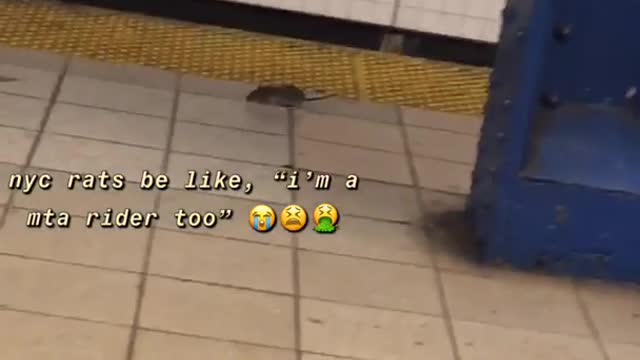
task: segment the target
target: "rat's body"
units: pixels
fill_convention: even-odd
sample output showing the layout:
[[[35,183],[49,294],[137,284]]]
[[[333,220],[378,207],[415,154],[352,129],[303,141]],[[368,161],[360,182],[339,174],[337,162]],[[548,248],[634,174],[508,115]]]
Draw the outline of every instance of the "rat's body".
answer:
[[[299,107],[305,102],[322,100],[335,96],[333,95],[327,95],[315,97],[308,97],[303,90],[291,85],[285,85],[281,86],[260,86],[247,95],[246,100],[253,103],[291,108]]]

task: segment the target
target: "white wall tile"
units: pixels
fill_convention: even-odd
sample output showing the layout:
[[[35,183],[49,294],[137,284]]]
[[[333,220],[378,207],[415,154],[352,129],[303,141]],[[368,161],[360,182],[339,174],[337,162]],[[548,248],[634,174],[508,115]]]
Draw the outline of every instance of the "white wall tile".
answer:
[[[498,42],[501,29],[501,21],[487,21],[485,28],[484,37],[482,40],[489,42]]]
[[[506,0],[400,0],[398,14],[395,26],[399,28],[435,33],[481,41],[496,42],[498,38],[500,28],[501,12]]]
[[[450,14],[454,14],[463,15],[468,14],[468,10],[469,6],[467,0],[446,0],[442,9],[442,11]]]
[[[398,9],[395,24],[391,24],[394,11],[394,0],[229,0],[237,2],[295,11],[336,18],[386,25],[393,25],[402,29],[429,32],[483,41],[496,42],[498,38],[501,21],[500,13],[505,4],[505,0],[401,0],[397,1]]]
[[[475,18],[468,18],[464,22],[462,27],[458,36],[462,38],[473,39],[479,34],[485,34],[487,20]]]

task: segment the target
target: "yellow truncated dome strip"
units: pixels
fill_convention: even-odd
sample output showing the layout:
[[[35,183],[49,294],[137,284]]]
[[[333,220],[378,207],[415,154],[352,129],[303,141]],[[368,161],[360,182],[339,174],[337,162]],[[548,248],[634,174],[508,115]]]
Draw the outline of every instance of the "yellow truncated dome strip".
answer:
[[[216,79],[234,80],[257,83],[285,83],[295,85],[306,90],[314,90],[350,98],[476,115],[481,114],[487,94],[488,69],[411,58],[369,51],[356,50],[342,47],[226,29],[88,8],[17,1],[0,1],[0,44],[62,53],[118,63],[129,63],[200,75]]]

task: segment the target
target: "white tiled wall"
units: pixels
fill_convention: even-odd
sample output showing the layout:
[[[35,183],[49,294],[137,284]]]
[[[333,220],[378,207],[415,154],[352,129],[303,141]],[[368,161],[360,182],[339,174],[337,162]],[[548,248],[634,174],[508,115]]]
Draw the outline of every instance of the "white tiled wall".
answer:
[[[397,28],[435,33],[483,41],[497,42],[500,26],[500,14],[506,0],[228,0],[232,1],[327,16],[331,17],[385,25],[393,25]]]
[[[399,5],[396,22],[396,26],[401,28],[435,33],[490,42],[497,42],[501,23],[501,18],[500,14],[505,4],[505,0],[399,0]]]

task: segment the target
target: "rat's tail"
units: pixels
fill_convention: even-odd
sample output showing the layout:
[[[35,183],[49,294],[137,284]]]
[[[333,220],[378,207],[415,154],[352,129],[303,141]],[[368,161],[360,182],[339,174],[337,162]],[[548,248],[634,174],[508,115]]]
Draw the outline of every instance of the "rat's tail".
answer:
[[[307,97],[305,98],[305,102],[314,101],[318,101],[323,100],[337,96],[334,94],[327,94],[329,95],[324,95],[312,97]]]

